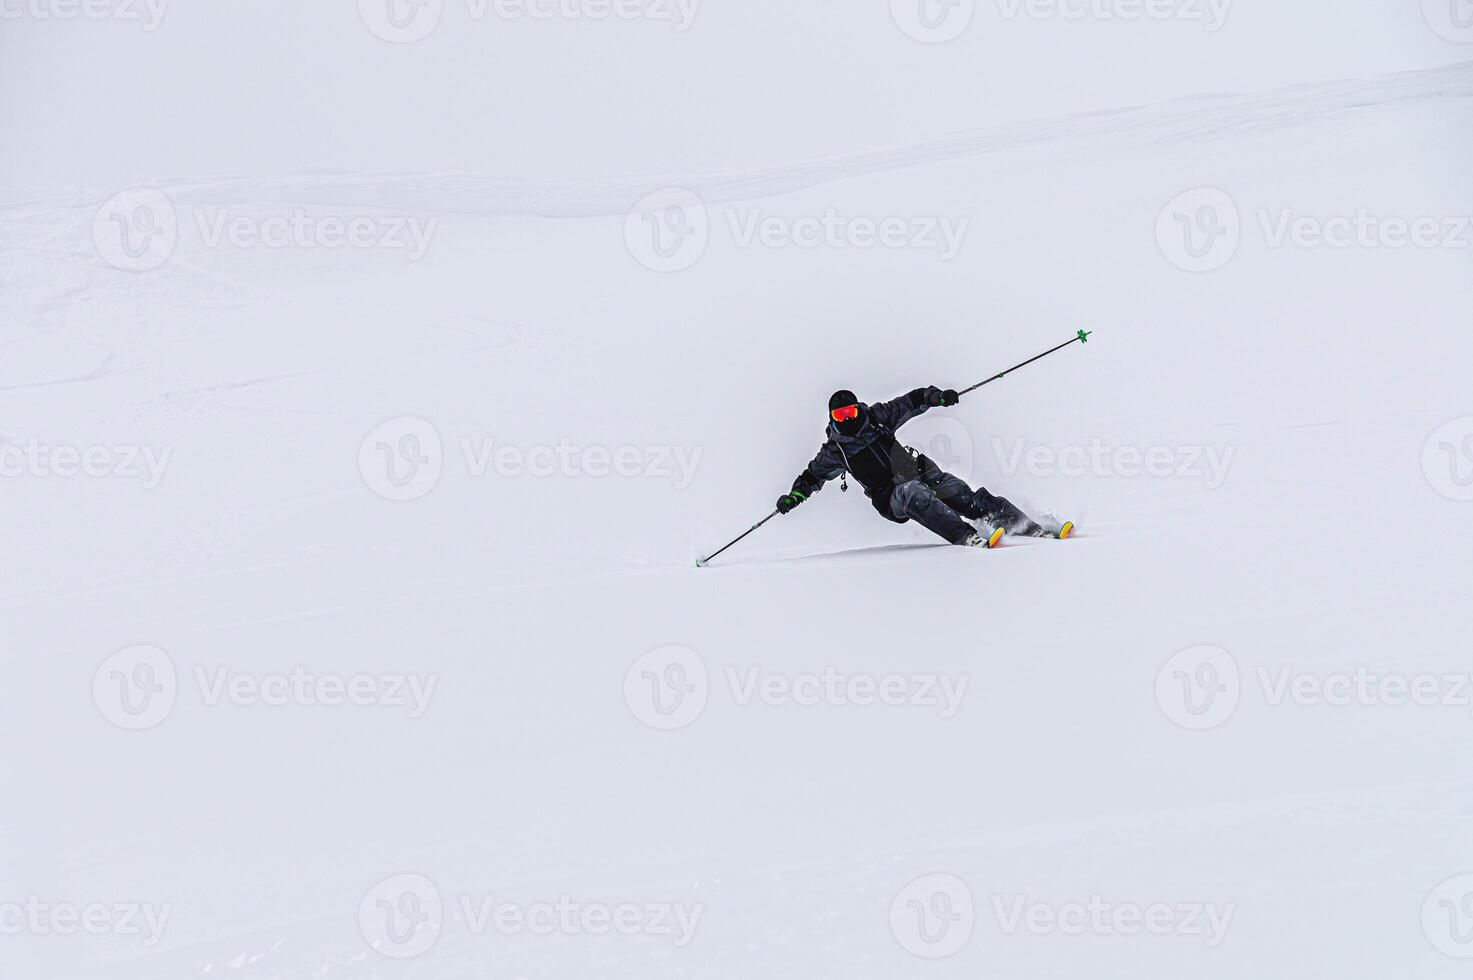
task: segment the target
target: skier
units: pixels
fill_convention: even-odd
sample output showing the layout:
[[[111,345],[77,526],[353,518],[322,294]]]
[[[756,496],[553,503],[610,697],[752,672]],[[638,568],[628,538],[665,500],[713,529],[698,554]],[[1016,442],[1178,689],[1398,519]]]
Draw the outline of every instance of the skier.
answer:
[[[962,479],[941,470],[932,460],[899,442],[894,432],[902,425],[933,407],[957,405],[960,396],[954,389],[919,388],[892,400],[873,405],[861,403],[852,391],[840,390],[829,399],[829,421],[824,445],[777,503],[777,511],[786,515],[838,475],[854,476],[881,516],[900,524],[912,519],[953,544],[995,547],[1004,531],[1036,537],[1067,537],[1073,525],[1067,522],[1057,531],[1048,531],[1004,498],[995,496],[984,489],[972,490]],[[979,521],[990,528],[985,536],[967,521]]]

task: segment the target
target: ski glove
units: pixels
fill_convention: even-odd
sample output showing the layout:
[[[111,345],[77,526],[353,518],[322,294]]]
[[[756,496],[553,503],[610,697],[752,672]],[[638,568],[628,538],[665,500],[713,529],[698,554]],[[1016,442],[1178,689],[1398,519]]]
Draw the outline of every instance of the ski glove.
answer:
[[[776,508],[778,512],[785,515],[795,508],[806,499],[806,496],[798,492],[792,492],[783,495],[777,500]]]
[[[959,393],[953,389],[940,390],[933,388],[927,391],[926,401],[930,407],[948,407],[956,405],[959,401]]]

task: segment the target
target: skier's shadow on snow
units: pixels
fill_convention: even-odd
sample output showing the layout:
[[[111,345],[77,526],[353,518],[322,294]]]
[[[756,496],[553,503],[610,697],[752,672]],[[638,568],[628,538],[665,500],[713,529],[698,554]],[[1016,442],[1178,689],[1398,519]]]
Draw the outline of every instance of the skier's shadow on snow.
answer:
[[[924,550],[944,549],[954,547],[944,542],[933,543],[915,543],[874,546],[833,552],[798,556],[776,560],[786,562],[802,562],[821,561],[872,555],[892,554]]]

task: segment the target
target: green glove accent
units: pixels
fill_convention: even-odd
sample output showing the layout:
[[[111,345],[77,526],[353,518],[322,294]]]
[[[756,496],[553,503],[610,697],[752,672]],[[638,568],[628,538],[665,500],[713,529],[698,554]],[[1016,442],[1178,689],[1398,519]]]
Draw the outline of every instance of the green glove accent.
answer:
[[[789,492],[779,497],[776,506],[776,510],[780,513],[785,515],[790,512],[806,499],[799,492]]]

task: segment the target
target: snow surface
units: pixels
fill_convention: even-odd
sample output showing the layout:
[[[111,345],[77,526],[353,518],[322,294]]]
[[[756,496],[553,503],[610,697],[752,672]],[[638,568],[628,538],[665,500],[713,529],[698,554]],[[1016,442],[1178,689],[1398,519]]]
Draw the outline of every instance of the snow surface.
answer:
[[[0,158],[0,413],[7,806],[0,813],[0,975],[27,980],[616,977],[1232,977],[1437,978],[1466,976],[1473,956],[1473,666],[1467,634],[1473,519],[1473,230],[1473,65],[1415,7],[1311,3],[1240,7],[1218,35],[1163,23],[991,22],[944,46],[907,39],[884,10],[712,9],[684,35],[627,23],[485,24],[406,47],[380,43],[348,12],[342,41],[322,41],[324,12],[174,10],[154,35],[102,22],[8,21],[0,38],[7,144]],[[963,387],[1083,329],[1092,337],[912,424],[904,434],[959,475],[1080,525],[1077,539],[968,551],[885,521],[836,484],[700,570],[692,562],[760,519],[818,447],[828,392],[847,386],[874,400],[926,384]],[[830,217],[959,231],[958,247],[798,246],[748,229]],[[464,85],[469,57],[491,37],[524,86]],[[1376,219],[1373,239],[1335,248],[1287,230],[1348,228]],[[706,225],[662,258],[645,217]],[[369,245],[326,248],[327,222],[368,222]],[[277,249],[249,237],[300,217],[307,229]],[[1435,222],[1425,245],[1391,245],[1419,218]],[[323,704],[362,682],[374,704]],[[696,124],[692,90],[716,101]]]

